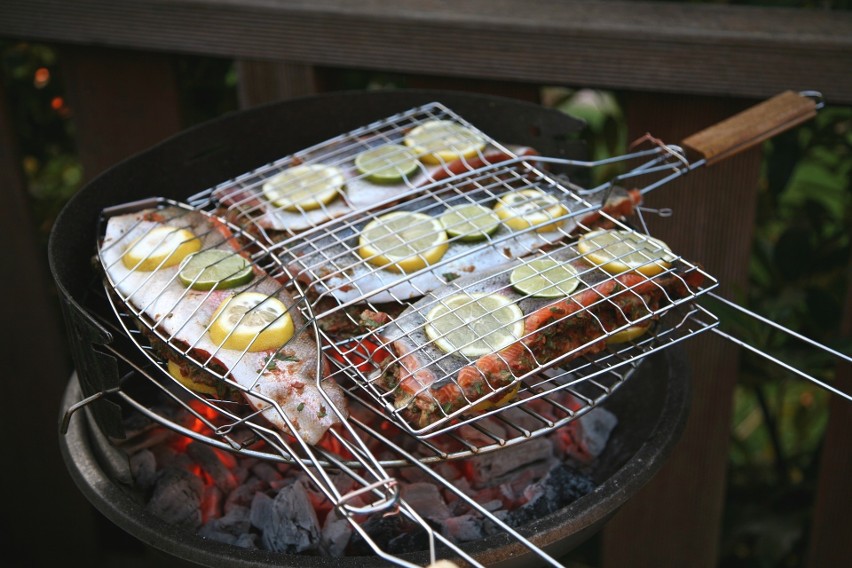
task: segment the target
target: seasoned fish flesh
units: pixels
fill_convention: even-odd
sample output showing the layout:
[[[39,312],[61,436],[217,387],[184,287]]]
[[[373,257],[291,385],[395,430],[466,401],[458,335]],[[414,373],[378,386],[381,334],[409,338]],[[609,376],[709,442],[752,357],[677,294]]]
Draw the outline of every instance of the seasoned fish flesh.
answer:
[[[676,267],[651,278],[632,272],[613,276],[589,264],[569,247],[548,254],[555,260],[572,264],[578,271],[581,284],[578,292],[558,300],[533,297],[518,293],[510,283],[511,265],[478,277],[466,277],[432,292],[413,304],[395,319],[367,310],[363,314],[365,326],[375,328],[374,339],[391,354],[382,361],[382,368],[371,380],[393,395],[394,405],[413,426],[423,428],[457,411],[473,407],[475,403],[496,400],[505,395],[510,385],[555,363],[563,364],[585,354],[596,353],[606,348],[607,334],[634,325],[646,325],[659,316],[663,308],[695,293],[702,283],[703,273],[687,266]],[[504,295],[517,304],[523,314],[523,337],[500,350],[472,359],[455,352],[447,353],[438,348],[425,332],[426,314],[441,301],[456,294],[475,294],[481,292]]]

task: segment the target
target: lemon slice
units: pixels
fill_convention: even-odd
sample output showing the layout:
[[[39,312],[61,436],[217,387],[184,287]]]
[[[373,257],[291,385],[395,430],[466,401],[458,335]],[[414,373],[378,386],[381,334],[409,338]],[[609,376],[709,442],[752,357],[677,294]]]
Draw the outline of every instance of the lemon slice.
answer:
[[[511,299],[499,294],[477,293],[479,294],[458,294],[442,299],[426,316],[425,332],[438,348],[447,353],[456,353],[472,358],[495,352],[517,341],[524,334],[524,320],[522,311]]]
[[[203,394],[216,396],[218,394],[218,390],[216,386],[194,380],[190,375],[184,373],[178,364],[171,360],[169,360],[167,364],[168,373],[176,380],[191,390]]]
[[[174,266],[182,262],[186,256],[198,251],[201,247],[201,242],[190,230],[162,225],[158,225],[132,243],[122,257],[123,264],[129,269],[140,271],[149,271]]]
[[[646,235],[628,230],[599,230],[588,233],[579,239],[577,245],[578,251],[591,262],[598,265],[611,274],[617,274],[627,271],[634,270],[648,276],[653,276],[670,267],[676,257],[664,242]]]
[[[521,384],[520,382],[516,382],[514,386],[507,391],[502,397],[495,401],[493,401],[489,398],[480,402],[475,404],[472,408],[473,411],[478,412],[483,412],[490,409],[502,407],[512,401],[518,394]]]
[[[396,183],[415,172],[418,168],[417,156],[407,147],[394,144],[386,144],[363,151],[355,157],[355,166],[359,173],[363,174],[370,180],[377,183]]]
[[[218,249],[210,249],[193,254],[186,258],[178,274],[179,278],[184,285],[196,290],[227,289],[242,285],[251,281],[254,276],[253,270],[246,259],[234,252]]]
[[[650,327],[650,323],[643,325],[634,325],[609,335],[606,339],[606,344],[615,344],[624,343],[635,340],[645,334]]]
[[[392,212],[377,218],[366,225],[359,237],[359,255],[373,265],[400,272],[413,272],[435,263],[442,258],[448,247],[448,237],[440,220],[424,214],[409,212]]]
[[[439,219],[450,237],[456,237],[462,241],[479,241],[494,233],[499,226],[500,220],[494,211],[478,204],[468,204],[450,207]]]
[[[523,263],[513,269],[510,275],[510,281],[513,287],[521,293],[531,296],[547,298],[556,298],[570,295],[579,286],[578,272],[571,264],[559,262],[550,258],[537,258]]]
[[[343,189],[345,182],[344,174],[339,168],[322,164],[303,164],[286,169],[263,184],[262,190],[267,199],[277,206],[289,211],[307,211],[317,209],[333,201]]]
[[[209,333],[212,341],[226,349],[255,352],[279,348],[291,338],[294,332],[293,323],[285,305],[277,298],[256,292],[244,292],[230,297],[221,303],[213,315]]]
[[[404,144],[412,149],[422,162],[433,165],[451,161],[461,158],[470,158],[482,151],[487,143],[477,132],[450,120],[432,120],[423,123],[413,129],[404,136]]]
[[[515,230],[521,230],[536,226],[536,232],[543,232],[557,229],[563,222],[553,220],[568,213],[568,209],[554,196],[536,189],[527,189],[506,194],[500,197],[494,208],[495,212],[506,225]]]

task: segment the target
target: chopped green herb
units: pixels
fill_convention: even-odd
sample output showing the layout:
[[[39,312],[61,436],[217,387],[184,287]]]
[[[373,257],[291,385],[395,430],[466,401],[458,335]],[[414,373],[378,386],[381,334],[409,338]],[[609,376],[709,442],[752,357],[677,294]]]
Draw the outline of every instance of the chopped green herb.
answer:
[[[455,273],[449,272],[447,273],[443,273],[442,275],[444,279],[448,282],[451,282],[456,279],[460,277],[461,276]]]
[[[327,411],[325,406],[321,406],[320,409],[320,411],[317,416],[319,417],[317,418],[323,418],[327,415]]]
[[[300,402],[297,407],[297,411],[301,412],[304,408],[305,404],[304,402]]]

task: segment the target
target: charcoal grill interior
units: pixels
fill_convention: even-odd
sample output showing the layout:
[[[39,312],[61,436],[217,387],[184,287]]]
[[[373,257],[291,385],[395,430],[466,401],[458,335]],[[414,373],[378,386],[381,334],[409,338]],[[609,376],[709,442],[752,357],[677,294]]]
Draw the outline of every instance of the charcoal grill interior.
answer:
[[[591,475],[598,486],[594,492],[519,531],[558,560],[594,535],[621,506],[650,480],[663,464],[679,437],[688,416],[690,395],[688,363],[680,345],[646,357],[632,379],[626,383],[617,396],[611,397],[602,405],[620,418],[603,454],[595,462]],[[108,519],[143,542],[176,558],[211,567],[303,566],[320,568],[326,566],[354,567],[381,565],[375,558],[354,557],[332,558],[288,555],[257,550],[248,550],[208,540],[166,524],[145,511],[141,496],[120,474],[126,468],[125,457],[106,440],[88,413],[78,412],[71,419],[68,432],[60,441],[62,454],[72,478],[85,496]],[[501,534],[472,544],[470,551],[482,564],[504,568],[529,567],[543,564],[517,543]],[[82,398],[76,375],[68,384],[62,408],[67,409]],[[405,559],[423,565],[428,564],[427,553],[419,552],[406,555]]]
[[[119,384],[114,360],[102,346],[112,344],[112,332],[101,325],[89,312],[90,291],[100,286],[99,277],[90,265],[99,213],[111,205],[157,195],[180,200],[227,179],[328,138],[399,111],[438,99],[496,139],[532,146],[546,156],[582,157],[583,147],[575,138],[582,124],[560,113],[529,104],[491,97],[429,91],[339,93],[275,104],[234,114],[183,133],[105,172],[73,197],[55,224],[48,255],[69,327],[77,374],[69,386],[68,406],[85,396],[113,389]],[[618,410],[622,433],[614,438],[597,474],[602,487],[552,519],[538,524],[528,536],[542,546],[564,552],[592,534],[627,498],[647,481],[659,467],[678,436],[687,413],[688,394],[686,366],[676,348],[650,356],[629,383],[634,388],[614,397],[613,404],[625,405]],[[95,459],[98,443],[91,447],[92,431],[82,424],[81,415],[76,417],[62,447],[68,466],[84,493],[107,517],[144,541],[177,556],[215,566],[219,546],[187,536],[173,537],[171,531],[143,514],[133,500]],[[120,408],[104,398],[87,406],[98,432],[110,435],[119,431]],[[476,547],[484,564],[504,565],[521,547],[505,540]],[[241,550],[236,557],[252,564],[263,560]],[[635,403],[653,392],[647,404]],[[302,558],[291,562],[306,565]]]

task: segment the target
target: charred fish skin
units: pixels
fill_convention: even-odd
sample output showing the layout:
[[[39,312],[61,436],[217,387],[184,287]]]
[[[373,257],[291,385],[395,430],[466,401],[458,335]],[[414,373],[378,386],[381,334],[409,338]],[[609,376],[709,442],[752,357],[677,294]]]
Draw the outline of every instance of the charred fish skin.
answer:
[[[517,298],[524,314],[524,335],[520,340],[499,351],[471,360],[456,354],[445,354],[429,343],[422,331],[423,317],[428,305],[459,290],[470,290],[471,283],[460,280],[414,305],[397,319],[376,330],[375,335],[394,355],[385,360],[379,376],[374,379],[392,394],[395,406],[408,423],[418,428],[425,428],[455,412],[470,408],[490,398],[499,398],[509,385],[555,361],[562,365],[582,356],[598,353],[606,348],[606,338],[610,332],[632,322],[654,320],[662,308],[680,299],[692,296],[702,283],[704,275],[697,269],[676,270],[651,278],[635,273],[628,273],[612,276],[586,265],[582,272],[585,289],[557,301],[525,297]],[[493,279],[474,280],[476,286],[497,293],[511,294],[508,283],[508,270],[504,269]],[[362,318],[376,320],[377,316],[366,310]],[[585,264],[580,258],[573,258],[579,267]]]
[[[202,241],[201,250],[217,248],[247,254],[228,227],[202,212],[169,206],[154,210],[146,210],[109,217],[99,252],[101,264],[115,295],[136,314],[142,326],[159,339],[159,350],[166,346],[173,359],[189,358],[194,364],[193,373],[210,373],[213,382],[225,383],[234,390],[239,390],[250,407],[283,433],[302,438],[309,444],[316,444],[329,428],[340,421],[337,414],[347,416],[346,400],[341,389],[329,375],[329,364],[319,349],[309,324],[302,315],[299,305],[282,284],[252,262],[254,278],[250,283],[228,290],[199,291],[183,285],[177,276],[180,264],[145,272],[126,267],[122,261],[123,254],[137,237],[158,226],[180,227],[189,230]],[[280,348],[254,352],[224,348],[211,340],[208,329],[218,307],[231,296],[248,291],[277,299],[285,306],[294,328],[293,336]]]

